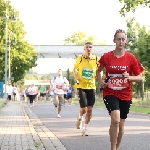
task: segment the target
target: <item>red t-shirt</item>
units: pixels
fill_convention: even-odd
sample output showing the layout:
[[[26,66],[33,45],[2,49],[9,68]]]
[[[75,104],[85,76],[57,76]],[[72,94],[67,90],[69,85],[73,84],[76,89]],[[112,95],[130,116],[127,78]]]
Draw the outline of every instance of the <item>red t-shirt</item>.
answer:
[[[123,77],[122,72],[123,74],[126,70],[130,75],[134,74],[135,75],[139,75],[144,69],[143,67],[137,58],[132,54],[126,51],[124,57],[123,55],[120,59],[115,56],[113,51],[111,51],[109,52],[104,54],[99,61],[100,65],[106,68],[106,77],[109,76],[111,77],[108,82],[108,83],[107,87],[104,88],[103,93],[103,97],[107,96],[108,95],[113,95],[118,98],[122,100],[132,100],[132,82]]]

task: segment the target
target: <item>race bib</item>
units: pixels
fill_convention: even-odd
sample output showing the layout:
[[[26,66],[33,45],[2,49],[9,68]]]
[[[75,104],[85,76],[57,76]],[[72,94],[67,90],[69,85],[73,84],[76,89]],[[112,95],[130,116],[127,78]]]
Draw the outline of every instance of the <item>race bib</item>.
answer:
[[[62,85],[60,86],[61,85],[56,85],[56,89],[62,90],[60,89],[62,89]]]
[[[83,68],[82,73],[82,77],[86,79],[93,79],[94,71],[91,69],[87,68]]]
[[[129,85],[129,84],[126,78],[122,77],[111,77],[108,82],[108,87],[114,90],[121,90],[128,87]]]
[[[33,91],[32,90],[28,93],[33,94]]]

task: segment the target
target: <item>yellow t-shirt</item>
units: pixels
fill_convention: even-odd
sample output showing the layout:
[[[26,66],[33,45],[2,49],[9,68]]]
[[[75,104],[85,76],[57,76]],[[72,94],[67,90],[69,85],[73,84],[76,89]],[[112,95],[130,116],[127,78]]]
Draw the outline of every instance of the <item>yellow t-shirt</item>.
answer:
[[[76,88],[89,89],[96,89],[95,80],[96,75],[96,71],[98,67],[98,65],[99,57],[95,55],[92,55],[91,59],[89,60],[87,59],[85,55],[80,55],[82,56],[78,56],[74,65],[74,69],[77,69],[78,71],[79,84],[76,84],[75,86]]]

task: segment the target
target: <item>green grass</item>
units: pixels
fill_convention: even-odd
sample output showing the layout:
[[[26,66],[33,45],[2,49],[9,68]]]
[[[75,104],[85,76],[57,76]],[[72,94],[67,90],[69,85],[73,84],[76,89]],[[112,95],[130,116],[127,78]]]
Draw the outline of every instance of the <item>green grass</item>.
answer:
[[[132,105],[130,109],[130,111],[135,112],[147,114],[150,114],[150,107],[140,106],[136,106]]]
[[[46,97],[46,101],[50,101],[50,97]]]
[[[146,114],[150,114],[150,100],[143,100],[145,101],[137,100],[133,100],[133,103],[130,109],[131,112],[136,112]],[[102,98],[98,98],[98,96],[96,99],[95,106],[101,107],[105,107],[105,103],[104,105]],[[72,103],[76,104],[80,104],[79,103],[78,99],[74,98],[72,99]]]
[[[0,109],[4,107],[5,106],[4,101],[4,99],[0,98]]]
[[[36,142],[35,141],[34,145],[37,149],[40,145],[40,143]]]
[[[150,100],[145,100],[141,101],[143,100],[133,99],[132,101],[134,105],[139,106],[143,106],[150,107]]]

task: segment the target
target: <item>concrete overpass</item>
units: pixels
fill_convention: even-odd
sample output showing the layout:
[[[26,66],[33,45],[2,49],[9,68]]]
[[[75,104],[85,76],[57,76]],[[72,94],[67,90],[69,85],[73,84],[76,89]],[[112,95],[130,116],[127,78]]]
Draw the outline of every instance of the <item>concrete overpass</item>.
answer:
[[[84,45],[34,45],[34,46],[38,53],[39,53],[38,58],[74,58],[72,59],[76,58],[79,54],[80,55],[84,53],[83,46]],[[95,45],[93,46],[94,50],[95,51],[93,51],[95,55],[99,56],[103,55],[103,53],[110,51],[115,49],[115,45]]]
[[[84,52],[83,45],[34,45],[34,47],[37,51],[39,53],[38,58],[70,58],[75,59],[78,55],[82,55]],[[115,49],[115,46],[113,45],[94,45],[94,54],[98,56],[104,55],[102,54],[105,53]],[[31,85],[29,84],[34,83],[36,85],[40,84],[43,85],[48,85],[49,83],[49,81],[37,81],[39,80],[33,81],[34,80],[27,81],[26,79],[25,84],[26,85]],[[27,73],[26,76],[53,76],[57,75],[57,73],[41,74]],[[67,73],[65,70],[63,73],[64,77]],[[68,77],[69,79],[69,75],[67,75]]]

